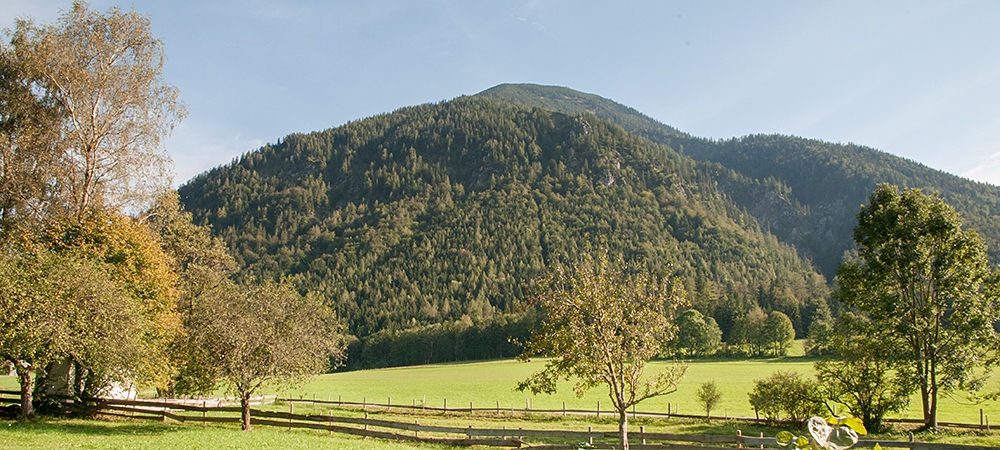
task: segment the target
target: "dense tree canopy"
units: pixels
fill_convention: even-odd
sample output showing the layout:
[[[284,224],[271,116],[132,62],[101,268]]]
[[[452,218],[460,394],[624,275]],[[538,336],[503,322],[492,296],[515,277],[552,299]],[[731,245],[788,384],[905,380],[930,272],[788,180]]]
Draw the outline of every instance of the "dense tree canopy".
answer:
[[[980,388],[996,362],[998,341],[994,325],[997,315],[997,298],[987,288],[993,276],[987,263],[984,243],[976,232],[962,229],[960,216],[938,196],[925,194],[918,189],[901,190],[883,183],[871,195],[869,203],[861,208],[854,234],[858,247],[858,256],[844,263],[838,271],[839,296],[847,305],[863,312],[872,322],[869,333],[877,333],[877,337],[870,340],[872,350],[886,358],[894,358],[905,379],[912,380],[918,385],[926,427],[937,427],[937,403],[940,393],[961,389],[974,391]]]
[[[994,262],[1000,260],[1000,187],[976,182],[871,148],[853,144],[830,143],[791,136],[773,135],[755,135],[723,140],[716,140],[693,137],[652,119],[628,107],[607,99],[562,87],[522,84],[499,85],[477,95],[530,107],[543,107],[550,110],[575,114],[587,112],[621,126],[630,132],[669,146],[698,161],[698,166],[718,183],[718,190],[754,217],[761,226],[814,262],[829,279],[833,278],[845,252],[853,248],[852,235],[856,205],[866,202],[869,193],[880,183],[886,182],[902,186],[941,192],[942,197],[962,214],[968,227],[978,230],[989,245],[989,255]]]
[[[680,276],[703,314],[714,317],[724,332],[764,294],[782,291],[782,301],[771,303],[797,321],[803,333],[808,323],[799,311],[808,298],[826,298],[825,280],[792,250],[758,228],[752,218],[721,196],[709,174],[671,149],[637,137],[592,116],[570,116],[539,109],[525,109],[477,98],[460,98],[449,102],[406,108],[317,133],[293,135],[200,176],[180,188],[182,202],[198,223],[210,224],[233,250],[238,262],[265,279],[287,273],[300,291],[318,293],[349,322],[350,332],[362,338],[378,332],[453,323],[465,316],[484,326],[500,315],[524,313],[527,285],[560,258],[572,263],[589,240],[605,239],[611,252],[659,271],[673,257],[672,275]]]

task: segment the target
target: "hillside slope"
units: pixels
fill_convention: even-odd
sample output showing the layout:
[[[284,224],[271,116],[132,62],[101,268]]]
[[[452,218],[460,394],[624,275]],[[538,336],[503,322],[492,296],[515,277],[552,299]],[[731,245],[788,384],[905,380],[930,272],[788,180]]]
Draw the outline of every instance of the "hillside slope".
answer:
[[[601,243],[652,270],[664,270],[684,278],[693,302],[716,318],[724,329],[756,303],[787,313],[802,332],[821,302],[825,308],[826,285],[821,276],[788,245],[761,230],[754,219],[717,189],[715,176],[709,167],[591,115],[571,115],[480,98],[464,97],[447,102],[410,107],[320,132],[293,135],[193,179],[180,188],[181,200],[199,222],[211,224],[234,250],[239,261],[263,277],[290,276],[301,290],[319,294],[349,322],[351,332],[362,337],[382,330],[461,320],[488,321],[502,314],[522,314],[531,281],[559,261],[572,261],[588,244]]]
[[[718,189],[757,219],[761,226],[785,242],[796,247],[801,255],[814,261],[831,280],[838,264],[853,245],[852,232],[856,222],[855,215],[878,183],[883,182],[940,193],[943,199],[954,206],[963,216],[966,227],[978,230],[987,241],[990,257],[995,263],[1000,257],[1000,194],[1000,187],[972,181],[870,148],[851,144],[836,144],[781,135],[756,135],[722,141],[714,141],[693,137],[654,120],[630,108],[592,94],[581,93],[564,87],[523,84],[505,84],[480,92],[478,96],[525,106],[535,106],[563,112],[576,113],[584,110],[655,142],[667,145],[702,163],[702,170],[709,171],[718,183]]]

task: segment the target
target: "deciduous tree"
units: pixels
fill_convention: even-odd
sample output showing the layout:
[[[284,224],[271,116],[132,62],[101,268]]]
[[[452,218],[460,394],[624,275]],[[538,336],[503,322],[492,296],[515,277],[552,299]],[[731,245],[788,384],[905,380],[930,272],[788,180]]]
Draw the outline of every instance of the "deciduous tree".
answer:
[[[893,370],[893,361],[875,350],[880,346],[870,340],[879,334],[870,332],[871,323],[864,317],[847,312],[842,315],[830,337],[830,353],[814,364],[822,392],[827,399],[846,406],[851,415],[861,419],[866,429],[874,433],[883,430],[883,419],[887,414],[897,412],[906,407],[915,386],[905,373]]]
[[[134,11],[123,12],[113,7],[104,14],[90,10],[85,2],[76,2],[56,23],[38,26],[29,20],[16,21],[8,53],[16,56],[16,64],[30,83],[32,96],[19,95],[26,105],[54,103],[59,109],[53,135],[62,151],[58,169],[49,173],[60,193],[60,204],[72,215],[82,215],[92,208],[138,208],[152,200],[152,196],[169,185],[171,164],[160,142],[186,112],[177,98],[177,89],[163,81],[162,72],[165,59],[162,43],[151,35],[149,19]],[[21,135],[31,136],[31,122],[21,121]],[[45,143],[38,143],[38,148],[46,147]]]
[[[288,285],[267,282],[242,285],[231,283],[214,288],[214,293],[204,296],[194,306],[189,331],[204,354],[202,359],[207,365],[202,369],[216,380],[223,382],[241,399],[243,430],[251,428],[249,404],[251,396],[262,386],[274,383],[281,384],[294,383],[302,380],[309,375],[322,372],[341,362],[344,354],[345,341],[339,333],[339,324],[331,310],[311,296],[302,296]]]
[[[76,391],[69,393],[85,397],[99,394],[112,381],[134,383],[140,386],[164,387],[176,369],[169,357],[168,349],[181,332],[180,319],[176,311],[177,277],[170,265],[170,258],[147,228],[125,216],[93,210],[81,218],[64,218],[52,222],[43,230],[38,243],[42,250],[76,262],[59,270],[79,270],[80,280],[91,279],[88,285],[79,287],[72,271],[49,281],[64,303],[76,305],[81,309],[91,309],[92,316],[71,326],[74,331],[69,337],[74,351],[67,355],[77,367],[75,371],[76,380],[70,380]],[[107,295],[94,294],[94,301],[73,297],[74,291],[82,295],[99,288],[107,291]],[[114,311],[126,312],[132,318],[125,320]],[[82,276],[87,272],[94,272],[90,278]],[[102,340],[105,335],[117,340]]]
[[[848,306],[862,311],[871,321],[871,352],[893,360],[902,377],[915,382],[919,389],[925,427],[937,427],[938,398],[941,393],[959,389],[977,391],[997,361],[997,338],[994,326],[997,310],[996,299],[987,293],[986,284],[992,275],[986,259],[984,242],[974,231],[961,229],[961,219],[953,208],[934,195],[926,195],[918,189],[900,189],[883,183],[871,195],[869,204],[862,207],[854,233],[858,251],[857,257],[842,264],[838,271],[839,298]]]
[[[668,346],[672,351],[686,356],[707,355],[714,353],[721,343],[722,332],[714,319],[703,315],[698,310],[690,309],[680,314],[675,321],[678,330]]]
[[[775,356],[784,356],[794,339],[795,333],[794,327],[789,317],[780,311],[772,311],[765,320],[763,332],[769,347],[773,352]]]
[[[682,299],[679,283],[667,277],[658,277],[640,269],[630,276],[621,260],[615,265],[604,251],[598,258],[586,257],[572,267],[558,267],[541,284],[543,293],[537,297],[537,303],[547,314],[540,330],[533,334],[519,359],[526,362],[538,354],[551,357],[544,369],[518,384],[518,389],[549,393],[555,393],[558,379],[575,378],[575,393],[581,397],[587,389],[602,385],[607,387],[612,404],[618,414],[621,448],[628,449],[628,432],[627,409],[646,399],[674,392],[687,367],[675,365],[650,377],[644,376],[647,362],[658,354],[674,332],[670,318]]]

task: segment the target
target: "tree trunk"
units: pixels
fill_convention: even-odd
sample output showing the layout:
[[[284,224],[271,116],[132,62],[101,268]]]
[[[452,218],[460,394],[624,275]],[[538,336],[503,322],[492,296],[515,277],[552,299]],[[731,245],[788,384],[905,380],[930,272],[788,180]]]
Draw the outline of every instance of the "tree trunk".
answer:
[[[620,441],[622,450],[629,450],[628,437],[628,426],[627,409],[627,405],[618,411],[619,415],[619,427]]]
[[[241,412],[242,430],[247,431],[251,430],[250,402],[250,392],[240,392]]]
[[[927,423],[926,425],[930,428],[936,428],[938,425],[937,415],[938,397],[938,387],[936,377],[936,373],[933,372],[934,368],[932,361],[931,385],[930,390],[931,397],[930,400],[930,412],[929,417],[926,418]]]
[[[13,361],[20,385],[21,417],[32,417],[34,413],[32,401],[32,394],[33,390],[30,365],[20,360],[16,359]]]

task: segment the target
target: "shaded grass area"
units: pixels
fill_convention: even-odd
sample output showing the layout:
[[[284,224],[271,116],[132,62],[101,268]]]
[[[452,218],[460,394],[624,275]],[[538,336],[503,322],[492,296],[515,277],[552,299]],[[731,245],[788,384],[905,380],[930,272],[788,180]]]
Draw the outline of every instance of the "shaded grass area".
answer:
[[[98,420],[43,418],[26,422],[0,422],[0,448],[9,449],[71,448],[92,449],[210,449],[214,450],[237,449],[381,449],[392,450],[415,449],[446,449],[451,447],[427,444],[414,444],[327,434],[308,430],[293,430],[259,427],[249,432],[243,432],[235,427],[230,427],[120,420],[112,421]]]

